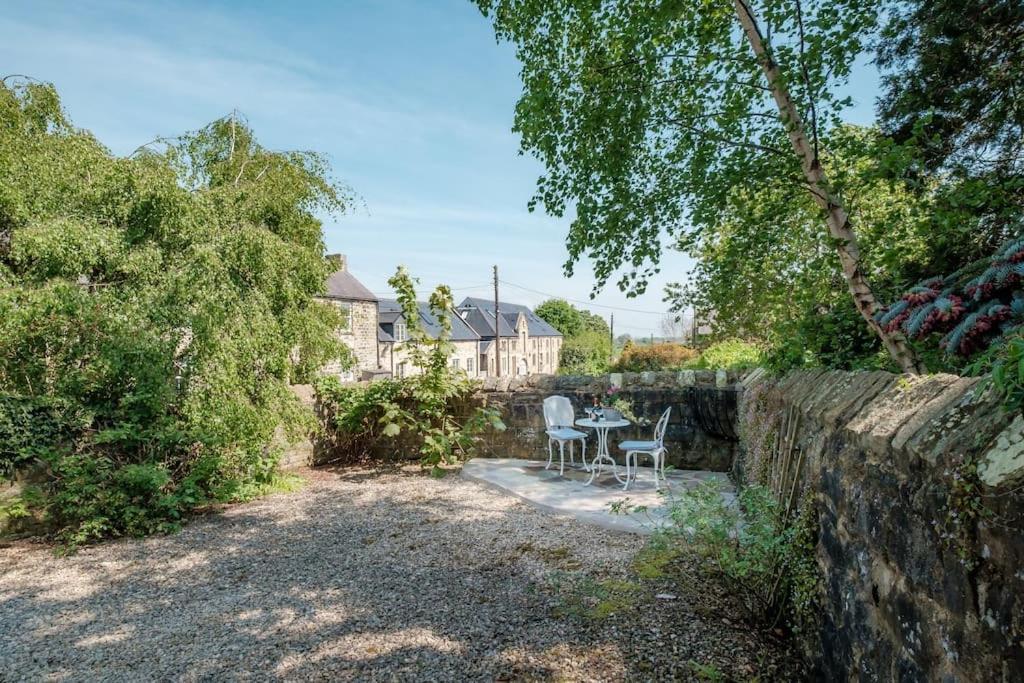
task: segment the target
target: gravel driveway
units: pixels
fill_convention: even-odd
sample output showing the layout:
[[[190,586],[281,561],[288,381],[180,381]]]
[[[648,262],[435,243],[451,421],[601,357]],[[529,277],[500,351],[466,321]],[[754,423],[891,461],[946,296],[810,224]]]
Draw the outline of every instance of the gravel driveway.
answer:
[[[675,585],[675,600],[654,599],[658,585],[629,588],[627,600],[609,599],[611,616],[582,613],[571,605],[587,605],[584,587],[619,586],[634,578],[629,565],[645,539],[606,531],[542,513],[513,498],[453,475],[438,481],[410,471],[348,470],[303,472],[309,481],[301,491],[276,495],[198,518],[177,535],[99,544],[64,559],[47,548],[22,544],[0,549],[0,680],[131,680],[610,680],[696,677],[699,663],[741,678],[790,665],[784,655],[700,604],[704,590]]]

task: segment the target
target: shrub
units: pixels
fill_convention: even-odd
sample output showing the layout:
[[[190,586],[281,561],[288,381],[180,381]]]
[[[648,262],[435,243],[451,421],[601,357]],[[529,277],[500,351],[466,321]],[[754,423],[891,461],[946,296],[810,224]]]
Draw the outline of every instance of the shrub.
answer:
[[[985,352],[980,354],[969,367],[970,374],[986,375],[980,388],[990,387],[1001,399],[1005,408],[1009,410],[1019,409],[1024,403],[1024,332],[1017,330],[994,343]]]
[[[484,429],[505,429],[496,410],[483,407],[469,407],[469,398],[476,385],[462,374],[453,371],[448,361],[451,349],[449,313],[453,306],[450,290],[442,285],[435,290],[430,299],[430,307],[442,324],[440,334],[434,339],[421,328],[414,281],[402,266],[395,275],[389,280],[405,313],[409,339],[406,343],[413,366],[420,368],[422,373],[399,380],[387,380],[364,385],[344,386],[335,378],[323,377],[315,385],[321,430],[335,459],[357,460],[368,457],[381,439],[399,448],[399,437],[408,437],[420,455],[420,463],[437,475],[444,474],[439,465],[453,463],[471,456]]]
[[[314,153],[273,152],[260,146],[244,121],[231,115],[201,130],[144,147],[128,158],[115,158],[87,132],[71,126],[52,87],[38,84],[0,88],[0,478],[28,469],[44,478],[24,503],[70,545],[99,537],[173,530],[187,512],[206,501],[239,498],[274,482],[280,449],[273,437],[282,424],[293,434],[309,427],[310,418],[287,388],[290,381],[308,376],[328,358],[348,356],[332,334],[339,317],[334,307],[315,303],[328,273],[319,216],[344,211],[347,191],[329,181],[326,163]]]
[[[792,521],[784,519],[781,507],[768,488],[757,485],[747,486],[739,492],[736,503],[727,502],[716,482],[707,482],[682,494],[670,509],[671,521],[667,534],[688,544],[708,561],[708,566],[728,587],[753,623],[771,629],[782,623],[798,628],[813,617],[814,598],[819,577],[813,554],[816,517],[812,501],[805,501],[797,518]]]
[[[896,301],[876,314],[877,322],[888,332],[900,332],[915,340],[936,339],[938,346],[948,354],[969,357],[999,342],[1003,337],[1024,328],[1024,238],[1016,238],[1003,245],[991,256],[969,265],[948,276],[928,278],[909,289]]]
[[[689,362],[697,358],[698,354],[695,350],[678,343],[666,343],[649,345],[627,345],[624,349],[614,366],[614,370],[618,372],[632,372],[673,370],[682,368]]]
[[[590,330],[585,330],[572,337],[566,337],[561,348],[559,360],[559,374],[566,375],[597,375],[605,373],[608,369],[608,363],[610,352],[608,334]]]
[[[763,358],[761,351],[756,345],[740,340],[733,339],[718,342],[711,345],[702,351],[698,359],[686,366],[691,368],[736,370],[752,368],[762,364]]]

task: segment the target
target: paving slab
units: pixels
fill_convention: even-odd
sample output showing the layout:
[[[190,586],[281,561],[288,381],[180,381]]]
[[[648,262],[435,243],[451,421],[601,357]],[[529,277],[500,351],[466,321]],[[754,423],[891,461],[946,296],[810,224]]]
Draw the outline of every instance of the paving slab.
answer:
[[[611,530],[633,533],[650,534],[668,521],[668,511],[674,498],[682,492],[708,481],[718,482],[728,503],[735,499],[734,489],[725,473],[693,470],[671,470],[667,472],[668,484],[656,492],[653,483],[653,473],[651,467],[640,467],[637,479],[626,492],[607,468],[587,486],[590,475],[581,465],[566,466],[564,475],[559,475],[557,463],[550,469],[545,469],[546,461],[505,458],[475,458],[464,464],[461,476],[499,489],[551,513],[567,516]],[[631,506],[642,506],[647,509],[639,512],[613,513],[611,505],[622,501]],[[618,474],[624,475],[621,466]]]

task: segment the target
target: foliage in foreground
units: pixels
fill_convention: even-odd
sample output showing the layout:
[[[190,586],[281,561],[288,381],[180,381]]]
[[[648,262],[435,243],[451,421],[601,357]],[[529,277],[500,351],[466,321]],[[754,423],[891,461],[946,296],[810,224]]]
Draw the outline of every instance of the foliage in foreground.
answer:
[[[752,623],[770,629],[783,625],[797,629],[813,619],[814,598],[819,576],[813,557],[815,518],[814,506],[806,501],[796,520],[786,520],[783,511],[769,489],[759,485],[746,486],[740,492],[735,503],[727,503],[717,483],[707,482],[682,494],[670,509],[671,524],[665,533],[670,537],[688,544],[708,561],[708,565],[727,585]]]
[[[798,3],[761,0],[738,3],[605,2],[590,5],[569,0],[535,3],[512,0],[473,0],[494,24],[499,39],[513,41],[523,66],[524,91],[514,118],[524,148],[546,164],[532,203],[557,216],[572,208],[576,216],[567,239],[570,272],[579,258],[592,259],[599,287],[624,268],[618,283],[623,290],[642,291],[656,268],[665,241],[698,260],[688,287],[674,286],[667,295],[681,307],[714,313],[719,334],[759,341],[779,369],[803,365],[849,368],[894,367],[842,286],[850,268],[840,269],[834,249],[842,242],[823,238],[824,213],[802,178],[787,135],[794,118],[779,115],[769,86],[787,87],[813,145],[815,164],[828,174],[828,188],[851,219],[861,251],[856,266],[882,304],[931,274],[955,272],[1020,233],[1024,202],[1024,99],[1007,95],[1022,80],[1024,9],[1015,0],[920,0],[861,3],[832,0]],[[873,61],[882,68],[884,94],[877,103],[878,125],[851,126],[842,121],[844,84],[856,64]],[[783,78],[766,80],[735,22],[735,6],[745,5],[763,22],[769,53]],[[929,370],[959,370],[960,360],[920,347]]]
[[[326,163],[314,153],[266,151],[238,115],[224,118],[199,131],[141,148],[128,158],[116,158],[87,132],[72,127],[50,85],[0,85],[0,477],[9,478],[20,472],[33,482],[23,497],[17,514],[37,517],[71,545],[106,536],[145,534],[175,529],[185,514],[205,502],[250,496],[273,484],[283,439],[275,438],[279,425],[296,434],[310,421],[288,389],[289,381],[305,379],[328,358],[346,355],[331,333],[339,321],[333,308],[314,302],[328,272],[317,214],[342,212],[348,200],[345,190],[329,181]]]
[[[315,384],[321,429],[335,458],[351,461],[364,459],[381,450],[381,440],[401,458],[403,448],[413,448],[418,452],[421,465],[430,468],[435,475],[444,474],[441,465],[454,463],[471,456],[483,432],[488,429],[504,430],[504,426],[497,411],[490,408],[472,405],[471,396],[476,387],[464,374],[453,369],[449,363],[451,348],[450,338],[453,303],[448,286],[438,286],[430,297],[431,311],[441,323],[441,333],[434,339],[421,327],[414,281],[402,266],[389,281],[405,314],[409,338],[405,343],[412,365],[420,369],[421,373],[398,380],[391,379],[363,385],[343,385],[335,377],[321,377]]]

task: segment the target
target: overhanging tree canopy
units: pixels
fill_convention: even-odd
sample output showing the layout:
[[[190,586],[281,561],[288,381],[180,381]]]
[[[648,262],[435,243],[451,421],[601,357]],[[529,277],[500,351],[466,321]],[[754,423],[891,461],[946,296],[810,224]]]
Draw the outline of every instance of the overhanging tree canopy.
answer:
[[[599,288],[622,266],[627,267],[617,284],[626,291],[642,293],[650,276],[657,271],[662,241],[668,238],[686,243],[717,222],[736,192],[773,186],[799,186],[817,203],[822,221],[821,239],[836,251],[848,289],[862,317],[904,369],[916,372],[919,363],[901,335],[882,330],[873,317],[878,305],[864,273],[854,228],[825,171],[821,146],[849,102],[837,95],[877,21],[877,4],[850,0],[826,1],[766,0],[754,8],[750,3],[641,0],[601,3],[577,1],[475,0],[483,12],[494,21],[498,37],[516,43],[525,91],[516,108],[515,130],[521,133],[523,148],[539,157],[547,167],[531,205],[539,202],[556,217],[575,210],[568,238],[567,274],[584,255],[592,260]]]

